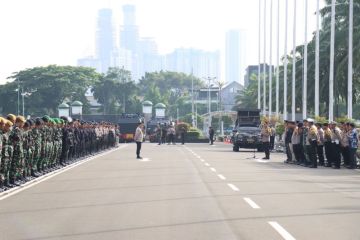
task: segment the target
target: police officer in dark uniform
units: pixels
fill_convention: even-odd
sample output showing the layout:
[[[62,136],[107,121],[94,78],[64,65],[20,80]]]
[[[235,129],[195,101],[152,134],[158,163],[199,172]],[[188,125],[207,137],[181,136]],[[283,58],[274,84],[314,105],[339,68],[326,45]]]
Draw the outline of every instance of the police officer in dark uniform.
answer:
[[[308,135],[307,135],[309,143],[310,143],[309,148],[309,152],[308,152],[311,163],[310,168],[317,168],[317,154],[316,154],[318,138],[318,132],[317,128],[314,124],[314,120],[309,118],[307,121],[308,121],[309,127]]]

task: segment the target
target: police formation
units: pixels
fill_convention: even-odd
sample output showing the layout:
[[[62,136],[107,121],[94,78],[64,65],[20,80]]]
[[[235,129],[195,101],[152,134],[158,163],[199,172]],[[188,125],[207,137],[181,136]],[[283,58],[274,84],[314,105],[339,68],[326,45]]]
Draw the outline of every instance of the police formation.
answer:
[[[356,153],[358,146],[358,133],[354,123],[339,123],[333,122],[321,124],[322,123],[315,123],[313,119],[307,119],[302,122],[285,121],[285,142],[287,159],[284,163],[297,164],[305,167],[316,168],[319,166],[331,167],[335,169],[340,169],[341,165],[352,170],[357,167]]]
[[[102,122],[101,123],[85,122],[64,117],[60,118],[51,118],[47,116],[40,118],[26,120],[23,116],[17,116],[10,114],[5,118],[0,117],[0,192],[13,187],[18,186],[32,179],[55,170],[79,160],[85,157],[102,151],[109,148],[117,146],[118,140],[118,129],[114,124]]]

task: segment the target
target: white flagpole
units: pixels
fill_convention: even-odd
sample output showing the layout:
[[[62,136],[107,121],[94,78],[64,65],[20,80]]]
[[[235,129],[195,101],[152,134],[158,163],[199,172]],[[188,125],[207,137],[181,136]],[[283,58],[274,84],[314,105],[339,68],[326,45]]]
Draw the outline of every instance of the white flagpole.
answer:
[[[264,56],[263,71],[264,75],[263,80],[263,115],[267,114],[266,113],[266,71],[267,73],[266,64],[266,0],[264,2],[264,27]]]
[[[279,54],[280,56],[279,49],[279,41],[280,37],[279,33],[280,33],[279,29],[280,19],[280,0],[278,0],[278,8],[277,15],[278,13],[277,22],[277,64],[276,81],[276,116],[278,119],[279,115]]]
[[[269,66],[270,64],[269,71],[269,118],[271,117],[272,111],[272,80],[273,74],[272,69],[273,71],[272,62],[272,35],[273,35],[272,31],[273,19],[272,20],[273,14],[272,15],[273,7],[273,0],[270,0],[270,55]]]
[[[308,0],[305,0],[305,31],[304,50],[304,74],[303,79],[304,77],[303,94],[303,119],[306,119],[307,117],[307,77],[308,51],[308,44],[307,35],[308,25],[307,27],[308,21]]]
[[[258,109],[261,109],[261,0],[259,0],[259,21],[258,38]]]
[[[333,121],[334,119],[334,53],[335,33],[335,4],[336,0],[332,0],[332,4],[331,9],[332,7],[331,14],[331,33],[330,52],[330,67],[329,86],[329,121]]]
[[[349,38],[348,63],[348,118],[352,119],[352,94],[353,74],[353,0],[350,0],[349,5]]]
[[[296,111],[295,107],[295,90],[296,70],[296,20],[297,4],[297,0],[294,0],[294,12],[293,33],[293,60],[292,79],[292,121],[295,121],[295,115]]]
[[[319,49],[320,42],[319,37],[320,19],[319,4],[320,0],[317,0],[317,10],[316,15],[317,19],[316,30],[316,44],[315,63],[315,116],[319,116],[320,112],[319,114],[319,57],[320,47]]]
[[[288,0],[286,0],[285,13],[285,38],[284,55],[285,59],[284,60],[284,100],[284,108],[283,110],[284,120],[287,120],[287,67],[288,63],[287,52],[288,27]]]

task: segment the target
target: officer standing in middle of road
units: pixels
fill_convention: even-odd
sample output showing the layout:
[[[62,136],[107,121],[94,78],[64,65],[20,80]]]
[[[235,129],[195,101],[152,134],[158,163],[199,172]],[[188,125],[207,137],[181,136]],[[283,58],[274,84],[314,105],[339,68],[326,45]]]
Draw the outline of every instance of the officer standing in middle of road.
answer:
[[[261,139],[263,146],[264,151],[265,153],[265,157],[262,159],[270,159],[270,148],[269,150],[270,142],[271,129],[268,125],[268,122],[266,121],[265,120],[261,130]]]
[[[182,126],[179,131],[180,131],[181,142],[183,146],[185,144],[185,140],[186,128],[183,126]]]
[[[214,130],[211,125],[209,128],[209,135],[210,145],[213,145],[214,139]]]
[[[143,130],[144,124],[142,123],[140,123],[136,129],[134,137],[134,141],[135,141],[137,146],[136,151],[137,159],[142,159],[141,155],[140,157],[141,146],[144,139],[144,134]]]

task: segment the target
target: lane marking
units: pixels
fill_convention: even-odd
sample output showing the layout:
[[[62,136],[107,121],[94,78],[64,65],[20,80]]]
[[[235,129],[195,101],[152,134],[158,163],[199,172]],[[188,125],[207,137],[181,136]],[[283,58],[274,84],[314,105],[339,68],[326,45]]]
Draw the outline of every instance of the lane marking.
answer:
[[[234,185],[230,183],[226,184],[234,191],[239,191],[239,189]]]
[[[257,159],[255,159],[256,162],[263,163],[269,163],[269,160]]]
[[[243,198],[252,208],[256,209],[260,209],[260,206],[255,203],[254,201],[249,198]]]
[[[58,175],[68,171],[76,167],[92,160],[96,158],[101,157],[108,154],[126,147],[130,145],[128,145],[127,144],[100,154],[93,156],[87,158],[74,163],[65,167],[54,171],[47,174],[43,175],[28,182],[23,185],[13,188],[7,191],[0,194],[0,201],[1,201],[12,196],[17,194],[38,184],[42,182],[46,181]]]
[[[296,240],[293,236],[284,229],[281,225],[276,222],[272,221],[267,222],[286,240]]]
[[[205,162],[205,160],[204,159],[200,159],[201,162]]]
[[[144,158],[139,160],[141,162],[147,162],[152,161],[148,158]]]
[[[205,166],[209,167],[211,165],[209,163],[205,163]]]
[[[209,169],[213,172],[216,172],[216,169],[215,168],[211,168]]]
[[[226,180],[226,178],[221,174],[216,175],[222,180]]]

